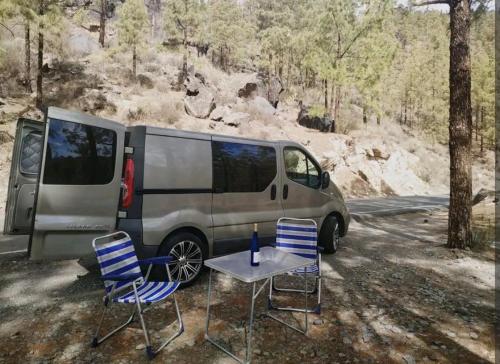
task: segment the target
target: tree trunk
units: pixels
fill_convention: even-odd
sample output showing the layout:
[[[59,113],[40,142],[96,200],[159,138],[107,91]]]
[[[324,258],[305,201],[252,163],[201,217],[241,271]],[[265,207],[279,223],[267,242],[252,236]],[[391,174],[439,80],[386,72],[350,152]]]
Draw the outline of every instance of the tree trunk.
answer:
[[[31,61],[30,38],[30,23],[26,19],[25,24],[25,79],[24,81],[26,89],[26,92],[30,93],[34,92],[32,91],[31,78]]]
[[[482,129],[484,125],[484,106],[482,106],[481,109],[480,128],[479,126],[480,134],[480,152],[482,156],[484,150],[483,147],[483,133]]]
[[[471,244],[471,218],[472,208],[471,204],[472,190],[471,167],[472,118],[471,111],[471,74],[469,41],[470,43],[470,0],[450,0],[450,60],[449,81],[450,95],[449,128],[450,174],[450,194],[448,232],[448,247],[464,249]]]
[[[101,45],[101,47],[104,47],[105,32],[106,22],[107,4],[107,0],[101,0],[100,18],[99,37],[99,42]]]
[[[38,39],[37,68],[36,93],[36,107],[42,110],[43,102],[43,88],[42,90],[43,82],[43,59],[44,43],[43,28],[43,24],[40,22],[39,26]],[[38,13],[41,17],[44,13],[44,4],[43,0],[39,0],[39,11]]]
[[[477,143],[478,139],[479,121],[480,115],[480,107],[478,103],[477,102],[475,109],[475,140]]]
[[[324,101],[325,115],[328,111],[328,83],[327,79],[324,79]]]
[[[224,69],[223,54],[223,48],[221,45],[220,50],[220,66],[223,71]]]
[[[381,120],[380,115],[377,115],[377,120],[376,118],[377,125],[380,125],[381,124]]]
[[[341,96],[341,87],[339,84],[336,88],[335,102],[334,106],[334,110],[333,119],[334,119],[336,123],[337,121],[340,110]]]
[[[136,50],[136,46],[134,44],[133,49],[133,55],[132,59],[133,65],[132,64],[133,70],[132,68],[133,72],[134,79],[136,78],[137,58]]]
[[[364,105],[363,107],[363,122],[366,126],[368,121],[367,118],[366,108]]]

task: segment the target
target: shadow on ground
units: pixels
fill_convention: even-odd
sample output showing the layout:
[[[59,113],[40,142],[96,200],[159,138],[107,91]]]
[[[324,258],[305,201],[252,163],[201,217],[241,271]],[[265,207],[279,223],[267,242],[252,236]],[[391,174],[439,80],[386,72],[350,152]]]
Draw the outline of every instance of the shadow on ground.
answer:
[[[416,362],[473,363],[493,362],[494,283],[490,278],[494,273],[493,261],[481,260],[479,254],[468,252],[459,256],[443,247],[446,227],[446,215],[413,214],[355,222],[336,255],[324,256],[322,316],[310,315],[310,333],[307,338],[263,316],[267,305],[265,294],[258,299],[253,358],[255,363],[358,363],[412,363]],[[39,361],[62,362],[148,362],[142,347],[143,338],[139,323],[135,323],[94,350],[89,346],[101,308],[102,284],[95,270],[72,261],[38,263],[21,258],[16,261],[0,260],[0,302],[2,321],[0,325],[1,362]],[[181,363],[232,363],[230,359],[204,340],[208,275],[206,271],[196,284],[177,293],[186,328],[186,332],[158,356],[157,360]],[[211,334],[220,338],[224,345],[242,355],[251,286],[215,273]],[[158,342],[175,330],[175,313],[172,303],[168,301],[145,313],[154,342]],[[128,317],[131,307],[118,307],[104,324],[104,330]],[[277,298],[285,305],[303,304],[303,297],[288,295]],[[304,325],[302,314],[288,315],[284,317],[291,323]]]

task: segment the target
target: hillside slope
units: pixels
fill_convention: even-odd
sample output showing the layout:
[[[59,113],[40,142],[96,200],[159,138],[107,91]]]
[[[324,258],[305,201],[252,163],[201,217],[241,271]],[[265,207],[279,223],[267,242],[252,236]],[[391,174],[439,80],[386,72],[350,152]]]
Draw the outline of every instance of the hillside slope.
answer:
[[[193,55],[190,70],[203,76],[205,88],[213,95],[216,108],[207,119],[196,118],[186,113],[184,101],[186,90],[175,86],[182,58],[179,54],[153,47],[143,53],[139,67],[139,80],[133,80],[129,70],[129,60],[122,54],[93,47],[91,51],[81,47],[83,37],[93,37],[75,27],[74,45],[69,47],[72,56],[62,60],[51,54],[46,57],[47,67],[44,89],[47,104],[98,115],[130,125],[144,124],[172,128],[269,140],[293,140],[305,146],[332,175],[332,179],[348,197],[400,195],[444,194],[448,192],[449,162],[447,147],[430,141],[392,122],[383,120],[381,125],[371,122],[363,125],[361,111],[354,105],[345,105],[346,111],[338,121],[339,125],[349,125],[348,135],[320,132],[297,124],[298,104],[291,96],[282,98],[276,110],[262,103],[262,99],[238,98],[238,90],[256,77],[250,73],[225,73],[213,67],[206,58]],[[15,124],[19,116],[41,118],[41,113],[33,108],[34,96],[8,97],[14,93],[7,89],[2,92],[0,106],[0,211],[4,210]],[[476,192],[481,188],[493,189],[493,152],[486,152],[484,156],[475,158],[473,187]],[[210,120],[216,112],[225,116],[219,121]]]

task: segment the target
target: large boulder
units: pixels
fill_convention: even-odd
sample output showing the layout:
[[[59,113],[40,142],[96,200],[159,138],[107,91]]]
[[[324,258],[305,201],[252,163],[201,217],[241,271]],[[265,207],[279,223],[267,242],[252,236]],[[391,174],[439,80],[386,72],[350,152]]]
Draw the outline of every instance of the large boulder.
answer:
[[[249,77],[238,91],[238,97],[246,99],[252,99],[258,96],[265,98],[275,109],[278,104],[280,95],[284,90],[281,80],[277,77],[273,76],[269,78],[262,74],[254,73]]]
[[[257,116],[263,118],[267,118],[272,116],[276,113],[276,109],[264,98],[260,96],[256,96],[256,97],[247,101],[248,111]]]
[[[138,75],[137,76],[137,80],[141,86],[147,89],[151,89],[154,87],[154,83],[152,79],[148,76],[144,74],[140,74]]]
[[[240,112],[232,112],[234,113],[229,113],[225,115],[223,120],[224,124],[229,125],[227,126],[239,127],[241,124],[249,122],[251,117],[248,113]]]
[[[188,114],[197,118],[207,118],[215,107],[215,96],[210,87],[203,82],[203,80],[198,77],[189,75],[186,79],[184,85],[186,89],[186,95],[184,98],[185,109]]]
[[[223,121],[224,117],[233,111],[231,109],[229,106],[225,105],[223,106],[217,106],[210,114],[210,119],[216,121]]]
[[[300,125],[311,129],[315,129],[324,132],[331,132],[329,131],[335,132],[335,125],[333,120],[328,116],[322,116],[324,117],[310,115],[308,107],[305,107],[301,102],[300,109],[297,120]]]

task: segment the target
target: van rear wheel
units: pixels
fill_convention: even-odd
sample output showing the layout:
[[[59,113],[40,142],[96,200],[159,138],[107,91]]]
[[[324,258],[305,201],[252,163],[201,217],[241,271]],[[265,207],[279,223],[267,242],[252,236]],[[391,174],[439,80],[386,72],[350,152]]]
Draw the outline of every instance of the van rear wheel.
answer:
[[[319,238],[320,244],[324,249],[324,252],[328,254],[332,254],[336,252],[339,245],[340,239],[340,226],[338,221],[335,216],[328,216],[325,220],[322,227]]]
[[[181,287],[186,287],[192,284],[199,276],[203,267],[203,260],[206,253],[206,246],[199,237],[194,234],[187,232],[180,232],[169,237],[160,247],[158,255],[163,256],[167,255],[172,256],[173,260],[169,264],[170,272],[173,280],[181,281]]]

